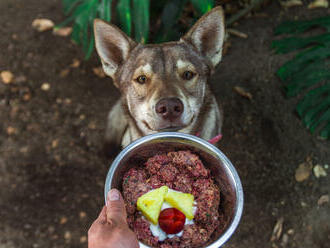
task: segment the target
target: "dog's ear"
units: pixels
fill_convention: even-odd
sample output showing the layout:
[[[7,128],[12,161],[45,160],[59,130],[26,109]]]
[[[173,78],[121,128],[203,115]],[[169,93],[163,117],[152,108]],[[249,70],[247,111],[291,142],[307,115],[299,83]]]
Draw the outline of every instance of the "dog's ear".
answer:
[[[118,28],[99,19],[95,19],[94,23],[94,27],[95,41],[96,49],[101,59],[104,71],[106,74],[114,79],[114,76],[118,68],[128,56],[132,48],[136,46],[136,43],[123,32]]]
[[[201,54],[207,58],[214,67],[220,62],[222,55],[222,49],[224,38],[224,25],[225,27],[223,10],[220,6],[215,8],[214,8],[199,19],[194,25],[182,39],[187,42],[194,46]]]

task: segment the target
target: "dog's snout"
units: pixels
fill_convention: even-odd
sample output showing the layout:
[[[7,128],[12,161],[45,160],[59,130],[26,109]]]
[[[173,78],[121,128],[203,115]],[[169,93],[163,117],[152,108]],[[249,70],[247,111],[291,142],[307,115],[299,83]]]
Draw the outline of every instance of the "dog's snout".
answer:
[[[156,105],[156,113],[164,119],[171,120],[173,120],[179,117],[182,113],[184,108],[183,104],[181,100],[177,98],[163,98],[165,99],[161,99]]]

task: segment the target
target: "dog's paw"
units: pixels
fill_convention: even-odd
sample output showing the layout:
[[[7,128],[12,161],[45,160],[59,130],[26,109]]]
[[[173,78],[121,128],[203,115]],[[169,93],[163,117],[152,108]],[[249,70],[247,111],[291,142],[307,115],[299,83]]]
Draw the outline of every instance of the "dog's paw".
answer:
[[[103,151],[106,157],[109,158],[113,158],[117,156],[120,152],[121,151],[121,147],[114,143],[110,142],[105,142],[103,147]]]

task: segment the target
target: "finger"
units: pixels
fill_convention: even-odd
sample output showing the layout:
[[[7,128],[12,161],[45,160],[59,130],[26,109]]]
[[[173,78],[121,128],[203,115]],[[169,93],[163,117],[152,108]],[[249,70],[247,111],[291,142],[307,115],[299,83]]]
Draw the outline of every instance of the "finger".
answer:
[[[99,215],[95,221],[93,222],[88,231],[88,235],[90,236],[96,234],[94,233],[98,233],[98,231],[106,226],[105,224],[107,223],[106,214],[106,207],[104,206],[101,211]]]
[[[124,201],[120,193],[117,189],[111,189],[108,193],[107,197],[107,201],[106,214],[108,223],[112,224],[114,223],[119,225],[122,224],[127,224],[126,220],[127,216]]]
[[[102,224],[105,224],[107,222],[106,207],[107,206],[103,206],[103,207],[96,221]]]

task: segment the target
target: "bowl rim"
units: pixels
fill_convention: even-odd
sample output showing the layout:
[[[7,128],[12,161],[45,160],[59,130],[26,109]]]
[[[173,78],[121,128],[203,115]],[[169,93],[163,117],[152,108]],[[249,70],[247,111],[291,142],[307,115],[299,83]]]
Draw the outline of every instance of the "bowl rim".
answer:
[[[183,133],[175,132],[161,132],[149,135],[140,138],[134,141],[123,149],[112,162],[108,171],[106,178],[104,190],[105,204],[107,200],[107,193],[111,188],[110,182],[119,163],[126,155],[130,150],[132,150],[141,144],[160,138],[181,138],[198,143],[211,151],[216,154],[222,160],[223,164],[230,171],[229,175],[233,180],[235,191],[237,198],[235,207],[234,216],[231,222],[226,230],[217,240],[205,247],[206,248],[217,248],[221,246],[228,241],[238,226],[242,216],[243,211],[244,199],[244,195],[242,186],[241,181],[237,172],[233,165],[220,149],[205,140],[193,135]],[[139,241],[140,247],[143,248],[150,248],[148,246]]]

